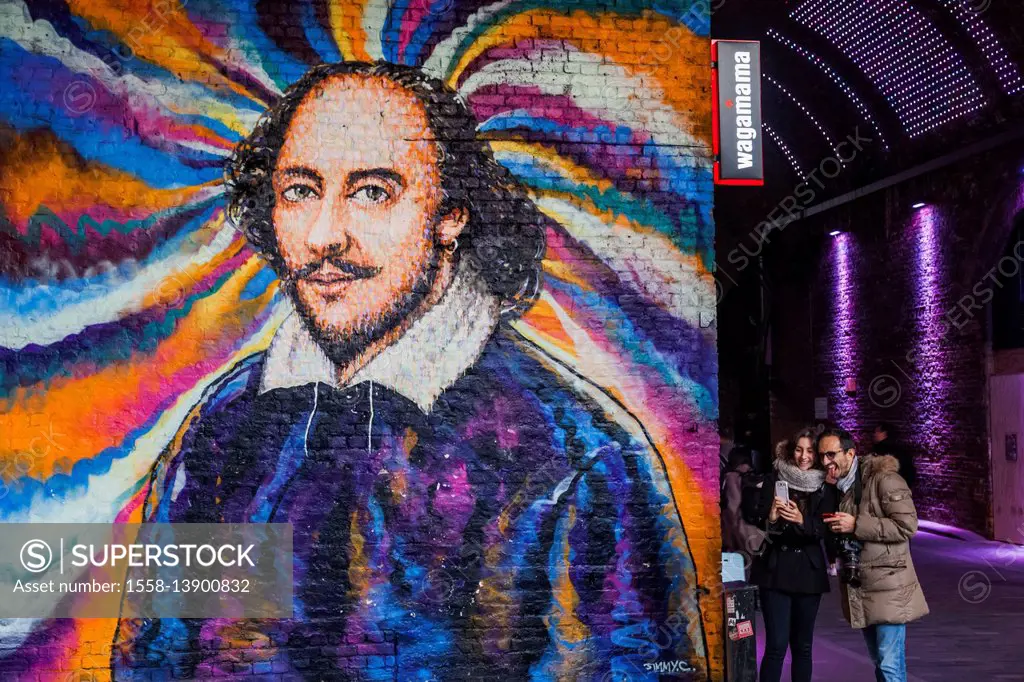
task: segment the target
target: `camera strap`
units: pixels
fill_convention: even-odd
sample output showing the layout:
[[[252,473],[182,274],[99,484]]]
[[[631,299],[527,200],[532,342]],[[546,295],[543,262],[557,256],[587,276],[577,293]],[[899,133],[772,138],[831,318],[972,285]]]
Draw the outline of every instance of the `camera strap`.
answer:
[[[855,508],[859,515],[859,509],[862,499],[863,491],[862,470],[857,461],[858,466],[854,483],[854,498]]]

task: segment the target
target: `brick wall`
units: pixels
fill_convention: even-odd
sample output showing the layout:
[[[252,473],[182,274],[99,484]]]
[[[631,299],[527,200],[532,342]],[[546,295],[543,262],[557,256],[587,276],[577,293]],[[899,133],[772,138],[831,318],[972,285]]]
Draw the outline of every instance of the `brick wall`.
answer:
[[[830,418],[853,432],[862,450],[869,449],[874,423],[883,419],[896,425],[916,459],[918,472],[917,503],[922,518],[990,534],[991,487],[988,456],[987,373],[989,290],[1000,285],[1000,276],[985,278],[1004,252],[1014,210],[1020,207],[1022,150],[1013,148],[988,153],[853,202],[787,228],[773,257],[773,392],[776,435],[781,436],[802,422],[813,422],[814,397],[828,397]]]
[[[721,680],[723,646],[718,505],[717,369],[712,204],[707,3],[543,3],[199,0],[153,3],[11,1],[0,7],[0,271],[9,293],[1,307],[0,522],[284,522],[295,525],[294,619],[202,621],[96,619],[9,621],[0,604],[0,677],[106,679],[115,667],[157,677],[235,676],[250,679],[546,677],[601,680],[670,671]],[[377,61],[408,67],[316,70],[315,65]]]

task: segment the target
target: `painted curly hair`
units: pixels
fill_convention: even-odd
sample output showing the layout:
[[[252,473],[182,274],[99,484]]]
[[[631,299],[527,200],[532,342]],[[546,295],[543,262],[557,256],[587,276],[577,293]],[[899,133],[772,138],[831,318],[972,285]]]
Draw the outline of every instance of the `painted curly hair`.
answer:
[[[437,146],[443,196],[439,211],[443,214],[457,208],[467,209],[469,217],[456,254],[481,274],[490,291],[501,298],[503,315],[516,316],[526,311],[538,297],[542,278],[541,263],[545,249],[545,219],[522,188],[494,158],[487,143],[476,136],[477,121],[456,93],[440,80],[427,75],[418,68],[383,62],[345,62],[317,65],[287,89],[281,98],[262,115],[251,134],[237,145],[226,165],[227,216],[280,275],[285,271],[272,222],[275,198],[271,178],[294,112],[311,91],[330,77],[345,75],[384,78],[409,91],[422,103]]]

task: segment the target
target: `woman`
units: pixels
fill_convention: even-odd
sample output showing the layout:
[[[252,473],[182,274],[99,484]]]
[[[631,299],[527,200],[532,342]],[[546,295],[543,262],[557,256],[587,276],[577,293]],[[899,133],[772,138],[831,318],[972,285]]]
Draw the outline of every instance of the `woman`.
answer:
[[[760,666],[760,682],[779,682],[787,647],[792,651],[792,682],[810,682],[812,675],[812,645],[814,625],[822,594],[829,591],[829,582],[822,545],[827,530],[821,516],[837,511],[838,501],[835,487],[825,483],[826,474],[815,451],[815,431],[804,428],[792,440],[779,443],[775,452],[774,470],[755,493],[744,499],[744,512],[750,522],[767,530],[768,538],[764,552],[754,560],[751,572],[751,583],[758,585],[766,633],[766,650]],[[788,483],[790,500],[786,502],[775,496],[776,480]]]

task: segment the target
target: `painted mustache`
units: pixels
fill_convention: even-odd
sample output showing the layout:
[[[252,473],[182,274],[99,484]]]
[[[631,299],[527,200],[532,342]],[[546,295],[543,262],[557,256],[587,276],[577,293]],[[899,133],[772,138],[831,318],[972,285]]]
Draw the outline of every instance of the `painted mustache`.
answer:
[[[361,265],[335,257],[327,257],[310,263],[292,271],[289,275],[289,279],[293,281],[306,280],[333,281],[344,279],[363,279],[373,277],[381,272],[381,268]]]

